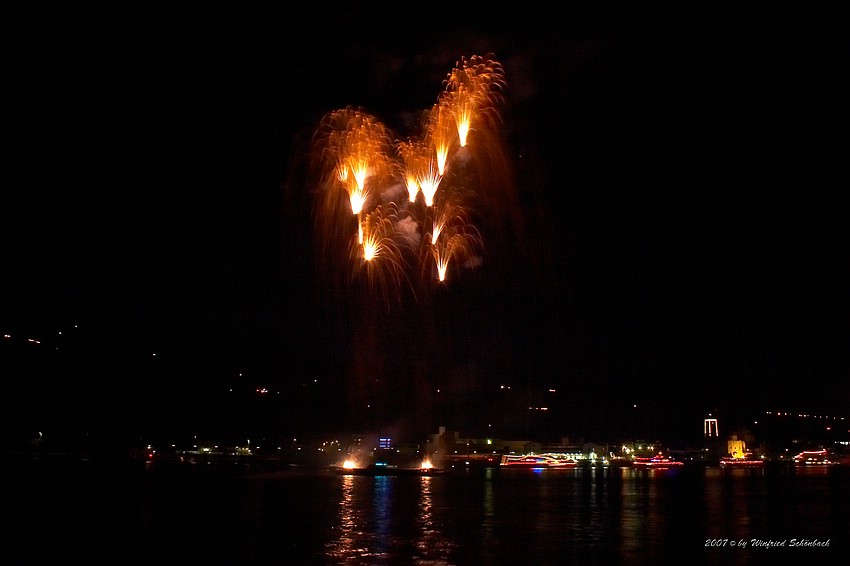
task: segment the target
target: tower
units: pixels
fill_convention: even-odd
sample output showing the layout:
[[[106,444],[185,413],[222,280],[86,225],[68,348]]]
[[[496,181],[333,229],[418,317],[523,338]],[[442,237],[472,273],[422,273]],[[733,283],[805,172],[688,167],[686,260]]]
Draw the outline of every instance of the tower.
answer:
[[[710,414],[704,420],[704,446],[706,456],[712,459],[717,458],[721,455],[722,450],[721,449],[719,435],[718,420]]]
[[[719,436],[718,427],[718,423],[716,418],[711,418],[711,414],[708,418],[704,419],[704,437],[709,438],[713,437],[715,438]]]

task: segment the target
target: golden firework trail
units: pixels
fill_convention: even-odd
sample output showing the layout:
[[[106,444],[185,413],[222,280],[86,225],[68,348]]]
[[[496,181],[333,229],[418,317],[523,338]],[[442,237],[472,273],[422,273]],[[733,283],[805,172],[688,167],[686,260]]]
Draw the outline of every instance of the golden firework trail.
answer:
[[[399,264],[400,253],[393,237],[393,224],[391,220],[383,217],[382,210],[378,209],[365,217],[359,224],[361,258],[365,261],[387,261],[395,265]]]
[[[422,176],[427,162],[428,149],[426,143],[416,140],[401,141],[397,143],[397,151],[402,161],[402,172],[408,194],[408,202],[414,203],[420,190],[420,186],[419,181]]]
[[[458,90],[451,98],[451,107],[453,111],[460,147],[466,146],[472,118],[476,109],[476,102],[474,96],[464,90]]]
[[[473,121],[482,114],[491,115],[502,100],[502,92],[505,85],[503,67],[490,57],[474,56],[468,59],[462,58],[449,74],[445,82],[445,90],[441,97],[441,103],[449,109],[454,119],[460,147],[465,147]]]
[[[456,140],[457,133],[452,112],[445,104],[437,103],[428,115],[428,120],[426,138],[426,142],[433,148],[438,172],[440,176],[445,175],[446,162],[450,151]]]
[[[441,182],[442,177],[432,159],[428,164],[427,169],[423,171],[421,175],[417,178],[417,182],[424,197],[426,206],[433,206],[435,196]]]
[[[317,226],[323,227],[319,241],[326,256],[333,257],[332,246],[347,232],[350,236],[350,258],[355,264],[355,273],[365,271],[368,281],[386,290],[410,279],[406,275],[418,263],[421,270],[428,264],[435,266],[438,281],[445,281],[451,265],[463,266],[465,260],[476,257],[483,244],[478,230],[469,223],[467,196],[475,194],[475,177],[464,169],[471,155],[473,160],[481,150],[493,153],[481,156],[484,168],[502,157],[501,149],[486,143],[476,150],[470,142],[470,131],[494,127],[504,84],[504,74],[501,66],[491,55],[462,58],[448,75],[436,103],[422,114],[422,136],[399,141],[377,118],[359,108],[349,107],[329,113],[322,120],[314,136],[314,157],[317,170]],[[467,152],[456,172],[452,163],[460,148]]]
[[[435,262],[438,280],[441,282],[445,281],[450,262],[454,259],[459,261],[463,259],[471,253],[470,240],[465,234],[458,232],[445,231],[437,241],[430,246],[431,253]]]
[[[430,236],[429,240],[431,244],[436,244],[445,228],[451,225],[466,225],[464,209],[459,205],[454,202],[450,194],[432,207],[432,213],[430,219]]]
[[[403,282],[408,280],[404,255],[404,251],[410,244],[403,233],[395,228],[400,225],[395,204],[391,203],[385,206],[379,206],[368,214],[364,214],[358,228],[358,242],[352,246],[352,259],[359,262],[359,268],[364,271],[371,287],[381,291],[386,295],[396,295]]]

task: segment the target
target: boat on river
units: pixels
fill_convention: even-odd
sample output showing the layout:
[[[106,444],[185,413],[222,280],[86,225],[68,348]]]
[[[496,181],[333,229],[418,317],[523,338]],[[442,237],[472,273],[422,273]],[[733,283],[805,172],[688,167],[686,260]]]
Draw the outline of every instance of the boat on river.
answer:
[[[529,468],[533,469],[540,468],[571,468],[577,466],[577,461],[573,459],[564,457],[560,457],[550,454],[509,455],[507,454],[502,456],[500,467],[505,468]]]
[[[793,457],[795,465],[802,466],[826,466],[837,465],[841,463],[840,459],[836,457],[824,448],[819,450],[804,450]]]
[[[684,466],[684,462],[660,454],[650,457],[636,457],[631,464],[636,468],[655,469],[662,469],[675,468]]]
[[[763,459],[758,458],[748,455],[742,458],[735,458],[728,456],[721,457],[719,464],[720,468],[763,468],[765,463]]]

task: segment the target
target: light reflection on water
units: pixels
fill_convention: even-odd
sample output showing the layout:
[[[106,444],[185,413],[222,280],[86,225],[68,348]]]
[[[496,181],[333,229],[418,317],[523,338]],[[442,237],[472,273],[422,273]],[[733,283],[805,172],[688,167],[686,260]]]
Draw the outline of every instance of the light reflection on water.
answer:
[[[338,517],[338,528],[333,536],[325,545],[325,556],[333,563],[358,564],[393,564],[408,560],[412,563],[449,564],[448,558],[456,545],[442,533],[444,526],[435,515],[432,490],[435,479],[431,476],[413,477],[378,476],[374,477],[343,475],[340,479],[342,486]],[[411,502],[415,502],[415,508],[407,509]]]
[[[7,469],[14,474],[4,510],[10,520],[9,535],[22,555],[35,548],[52,548],[63,563],[83,554],[92,534],[128,550],[122,564],[149,564],[150,554],[139,549],[168,548],[175,561],[209,564],[294,565],[309,564],[560,564],[588,560],[607,564],[667,562],[671,554],[689,562],[730,565],[765,562],[780,563],[793,552],[795,562],[827,561],[850,551],[850,469],[721,470],[715,467],[672,470],[586,469],[531,471],[490,468],[419,477],[370,477],[306,471],[256,474],[205,468],[98,469],[86,464],[58,468],[34,464]],[[831,539],[831,548],[761,549],[705,548],[706,540],[788,540],[792,539]]]
[[[419,478],[421,487],[420,510],[417,520],[419,535],[416,542],[417,560],[426,560],[431,564],[448,564],[448,559],[456,545],[442,533],[444,526],[434,513],[433,505],[432,484],[435,480],[432,476],[424,476]]]
[[[832,539],[832,549],[796,549],[823,559],[848,537],[847,505],[850,501],[850,486],[847,472],[832,478],[825,470],[809,471],[720,470],[716,468],[661,470],[638,470],[630,468],[560,470],[503,470],[490,468],[476,472],[417,478],[393,477],[343,477],[339,536],[328,542],[325,558],[342,563],[493,564],[533,562],[539,564],[589,558],[616,563],[643,563],[668,559],[673,549],[684,550],[695,559],[710,564],[750,564],[766,560],[761,549],[705,548],[706,540],[717,538],[733,540]],[[414,513],[413,528],[407,528],[405,514]],[[404,504],[405,498],[416,498],[415,508]]]

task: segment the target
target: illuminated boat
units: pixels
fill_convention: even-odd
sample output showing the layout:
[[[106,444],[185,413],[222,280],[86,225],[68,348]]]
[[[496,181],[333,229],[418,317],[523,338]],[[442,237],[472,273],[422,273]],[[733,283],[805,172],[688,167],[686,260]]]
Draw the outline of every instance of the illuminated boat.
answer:
[[[660,454],[652,457],[636,457],[633,461],[632,465],[637,468],[656,469],[662,469],[682,467],[685,463]]]
[[[793,458],[795,464],[805,466],[823,466],[836,465],[841,462],[837,459],[832,457],[828,450],[824,449],[819,450],[812,450],[802,451]]]
[[[719,465],[722,468],[762,468],[764,465],[764,460],[755,458],[749,456],[742,458],[734,458],[727,456],[725,456],[720,458]]]
[[[577,462],[574,459],[558,457],[548,454],[541,454],[537,455],[503,455],[500,466],[506,468],[571,468],[576,466]]]

